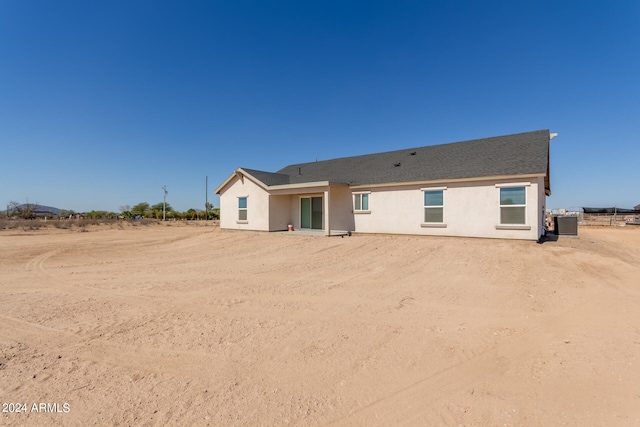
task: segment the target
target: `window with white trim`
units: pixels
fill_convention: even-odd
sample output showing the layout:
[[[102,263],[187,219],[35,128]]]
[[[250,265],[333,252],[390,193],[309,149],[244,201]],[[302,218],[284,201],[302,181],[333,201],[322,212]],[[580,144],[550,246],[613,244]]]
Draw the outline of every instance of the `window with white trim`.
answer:
[[[438,189],[440,190],[424,190],[424,223],[444,223],[444,190]]]
[[[369,194],[367,193],[357,193],[359,194],[354,194],[354,211],[357,212],[365,212],[369,211]]]
[[[241,221],[247,221],[247,197],[239,197],[238,200],[238,220]]]
[[[526,187],[517,187],[504,187],[500,188],[500,225],[526,225]]]

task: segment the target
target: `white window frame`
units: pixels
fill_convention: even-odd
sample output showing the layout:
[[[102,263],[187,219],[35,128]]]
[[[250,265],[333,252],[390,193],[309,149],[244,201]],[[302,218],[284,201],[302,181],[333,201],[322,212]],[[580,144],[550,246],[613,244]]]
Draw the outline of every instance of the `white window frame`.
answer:
[[[423,227],[447,228],[446,217],[446,211],[445,207],[446,203],[446,194],[447,186],[443,187],[431,187],[421,188],[422,204],[422,215],[423,221],[421,225]],[[425,193],[430,192],[435,192],[440,190],[442,193],[442,205],[431,205],[427,206],[425,203]],[[427,209],[442,209],[442,222],[426,222],[426,215]]]
[[[499,207],[498,211],[499,219],[496,229],[510,230],[520,229],[525,230],[531,230],[530,224],[529,226],[527,209],[528,193],[527,187],[530,187],[531,183],[525,182],[521,182],[517,183],[507,183],[495,184],[495,187],[498,188],[498,203]],[[524,204],[515,204],[503,205],[501,200],[502,198],[502,188],[523,188],[524,192]],[[512,224],[502,222],[502,212],[503,208],[520,208],[524,209],[524,222]]]
[[[357,214],[367,214],[371,213],[371,202],[370,191],[365,191],[363,192],[357,192],[353,193],[353,212]],[[365,195],[366,196],[367,202],[367,209],[362,209],[362,201]],[[360,200],[360,204],[357,203],[358,197]]]
[[[239,196],[238,199],[238,212],[237,223],[241,224],[245,224],[248,223],[248,196]],[[241,199],[245,199],[245,206],[244,208],[240,207],[240,203]],[[244,215],[245,219],[241,219],[241,213],[244,212]]]

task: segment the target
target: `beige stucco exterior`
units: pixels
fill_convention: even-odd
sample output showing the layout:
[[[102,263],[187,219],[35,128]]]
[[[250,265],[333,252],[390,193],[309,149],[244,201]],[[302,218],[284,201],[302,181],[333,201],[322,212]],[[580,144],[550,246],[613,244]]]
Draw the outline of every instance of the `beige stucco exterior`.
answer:
[[[300,229],[300,198],[305,197],[322,197],[323,210],[322,229],[328,235],[332,232],[380,233],[537,240],[543,233],[545,202],[544,176],[506,177],[450,182],[426,182],[406,184],[350,187],[348,185],[325,182],[300,185],[267,186],[239,169],[217,191],[221,196],[221,228],[226,229],[270,231],[286,230],[290,224],[296,229]],[[500,224],[500,187],[524,186],[526,192],[525,225],[505,226]],[[424,224],[424,190],[442,189],[444,197],[444,222],[440,224]],[[369,194],[369,210],[365,212],[354,212],[353,195],[357,193]],[[240,197],[247,197],[247,221],[240,221],[238,215],[238,201]]]
[[[226,229],[265,231],[276,231],[287,230],[290,224],[296,229],[300,229],[300,199],[304,197],[323,197],[323,224],[322,228],[328,235],[331,230],[351,231],[354,227],[350,210],[351,193],[347,186],[339,184],[333,186],[328,183],[321,183],[317,185],[301,186],[284,186],[280,188],[268,188],[247,174],[237,170],[218,191],[221,195],[220,224],[221,228]],[[247,221],[239,220],[238,198],[247,197]],[[349,205],[349,209],[344,208]]]
[[[540,227],[543,220],[542,213],[545,209],[539,205],[544,202],[544,185],[540,184],[543,178],[458,182],[444,185],[440,183],[433,185],[410,185],[369,189],[369,212],[354,213],[355,231],[362,233],[382,233],[451,236],[537,240],[542,232]],[[500,188],[502,186],[524,186],[526,190],[526,221],[524,226],[500,226]],[[444,222],[440,224],[424,224],[424,213],[423,190],[443,190],[444,202]],[[353,192],[367,192],[366,188],[362,187]]]
[[[353,205],[352,190],[347,186],[340,187],[331,187],[329,192],[330,210],[330,220],[332,230],[349,231],[355,231],[355,218],[353,214]],[[344,209],[346,205],[348,208]]]
[[[221,228],[230,229],[247,230],[270,231],[270,211],[269,194],[258,184],[247,176],[240,174],[236,174],[225,187],[223,195],[220,198],[220,224]],[[240,221],[238,213],[238,199],[241,197],[247,197],[247,221]]]

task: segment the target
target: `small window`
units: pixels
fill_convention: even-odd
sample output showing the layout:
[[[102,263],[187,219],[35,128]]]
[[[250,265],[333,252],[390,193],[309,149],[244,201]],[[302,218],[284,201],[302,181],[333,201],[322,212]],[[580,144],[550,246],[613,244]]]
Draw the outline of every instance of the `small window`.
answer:
[[[357,211],[369,211],[369,194],[355,194],[354,197],[354,210]]]
[[[239,197],[238,200],[238,220],[241,221],[247,221],[247,197]]]
[[[501,224],[510,225],[522,225],[526,224],[526,217],[525,213],[526,209],[526,187],[504,187],[500,189],[500,220]]]
[[[444,223],[444,190],[430,190],[428,191],[424,191],[424,223]]]

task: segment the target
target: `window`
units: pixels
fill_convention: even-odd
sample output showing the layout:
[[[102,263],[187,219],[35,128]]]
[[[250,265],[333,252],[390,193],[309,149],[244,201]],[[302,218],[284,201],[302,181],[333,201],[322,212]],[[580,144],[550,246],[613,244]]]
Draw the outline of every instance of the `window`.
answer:
[[[526,188],[524,187],[506,187],[500,188],[500,223],[508,225],[524,225],[526,222],[525,214],[526,202]]]
[[[369,211],[369,194],[355,194],[354,197],[354,211]]]
[[[247,197],[239,197],[238,200],[238,220],[241,221],[247,221]]]
[[[424,223],[444,223],[444,190],[426,190],[424,193]]]

